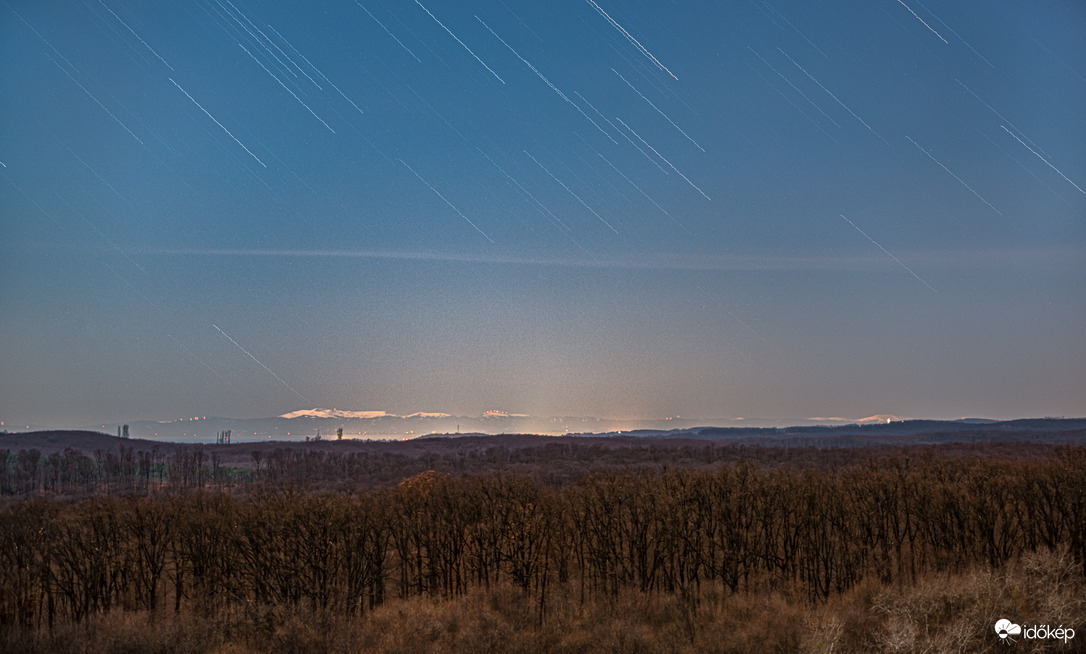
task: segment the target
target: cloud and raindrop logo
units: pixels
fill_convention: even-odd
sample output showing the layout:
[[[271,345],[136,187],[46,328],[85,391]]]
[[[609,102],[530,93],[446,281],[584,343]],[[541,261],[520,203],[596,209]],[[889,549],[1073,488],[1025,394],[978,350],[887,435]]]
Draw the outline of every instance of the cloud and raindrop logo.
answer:
[[[1012,622],[1007,619],[1000,619],[995,624],[995,630],[1001,641],[1008,644],[1016,642],[1015,636],[1020,636],[1022,631],[1021,626]]]

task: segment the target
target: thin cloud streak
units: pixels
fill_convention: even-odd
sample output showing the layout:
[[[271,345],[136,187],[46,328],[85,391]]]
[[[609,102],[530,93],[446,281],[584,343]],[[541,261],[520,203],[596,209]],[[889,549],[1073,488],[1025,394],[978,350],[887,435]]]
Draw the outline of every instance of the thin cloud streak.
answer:
[[[427,251],[387,250],[344,250],[218,248],[130,249],[130,254],[148,256],[170,256],[339,259],[384,260],[476,264],[631,270],[756,271],[811,271],[858,270],[884,267],[886,260],[881,256],[829,256],[817,257],[698,255],[678,254],[638,255],[629,259],[591,259],[537,256],[476,255]],[[1074,248],[1054,249],[994,250],[926,250],[901,253],[911,260],[930,268],[970,268],[987,266],[1003,267],[1009,263],[1052,264],[1080,261],[1086,258],[1086,251]]]

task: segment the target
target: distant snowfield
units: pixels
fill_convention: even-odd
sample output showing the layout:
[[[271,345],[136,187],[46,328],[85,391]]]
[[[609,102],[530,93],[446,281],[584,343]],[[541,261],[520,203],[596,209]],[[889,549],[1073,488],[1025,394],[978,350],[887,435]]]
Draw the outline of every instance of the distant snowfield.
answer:
[[[283,414],[279,417],[289,419],[304,417],[325,418],[346,418],[367,419],[383,417],[403,417],[394,415],[383,411],[349,411],[345,410],[316,408],[312,409],[299,410]]]
[[[390,418],[445,418],[452,417],[452,414],[437,412],[418,412],[406,415],[391,414],[385,411],[357,411],[315,408],[295,411],[280,415],[279,418],[290,419],[303,417],[322,418],[357,419]]]

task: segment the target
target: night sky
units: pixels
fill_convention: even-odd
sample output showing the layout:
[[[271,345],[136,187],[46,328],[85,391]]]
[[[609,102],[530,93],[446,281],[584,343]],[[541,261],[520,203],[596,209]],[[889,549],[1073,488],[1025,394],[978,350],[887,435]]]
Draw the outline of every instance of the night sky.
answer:
[[[930,418],[1086,415],[1086,6],[1081,1],[933,0],[670,2],[662,0],[521,2],[514,0],[122,1],[40,2],[0,1],[0,417],[6,428],[205,416],[258,417],[311,407],[475,415],[489,409],[532,414],[620,418],[861,417],[878,413]]]

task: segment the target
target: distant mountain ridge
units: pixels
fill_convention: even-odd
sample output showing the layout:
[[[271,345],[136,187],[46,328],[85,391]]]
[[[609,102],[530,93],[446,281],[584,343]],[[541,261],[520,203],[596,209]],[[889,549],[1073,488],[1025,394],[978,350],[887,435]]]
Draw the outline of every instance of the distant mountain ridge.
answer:
[[[303,441],[319,436],[323,439],[336,438],[337,430],[342,429],[344,438],[405,440],[430,435],[500,434],[583,435],[689,438],[701,440],[770,439],[874,435],[885,437],[926,433],[957,434],[979,429],[989,432],[1036,431],[1064,432],[1086,428],[1086,418],[1037,418],[1003,421],[980,418],[965,418],[954,420],[926,420],[904,419],[892,414],[878,414],[859,419],[831,418],[792,419],[726,419],[712,420],[669,417],[653,420],[622,420],[588,417],[540,417],[491,409],[477,416],[459,416],[438,412],[419,412],[403,415],[377,410],[311,408],[295,410],[276,416],[261,418],[192,417],[168,421],[132,421],[128,423],[130,436],[158,441],[214,443],[219,432],[230,430],[231,442],[276,441]],[[119,433],[121,424],[99,424],[86,427],[99,432]],[[33,425],[34,430],[48,430],[49,426]]]
[[[675,438],[752,443],[761,443],[797,440],[812,442],[820,440],[845,442],[851,439],[883,439],[908,438],[915,442],[967,442],[973,434],[983,434],[985,439],[1005,435],[1007,440],[1030,440],[1041,435],[1056,435],[1059,442],[1082,442],[1082,436],[1086,431],[1086,418],[1031,418],[1004,421],[983,419],[939,420],[905,420],[894,422],[871,421],[863,424],[829,425],[801,425],[786,427],[701,427],[661,431],[640,430],[633,433],[645,437]],[[1064,434],[1066,438],[1057,435]]]
[[[1086,419],[1040,418],[977,423],[969,419],[958,421],[919,420],[839,426],[804,426],[755,428],[703,427],[668,430],[646,429],[604,433],[585,433],[562,436],[516,433],[493,435],[482,433],[430,434],[404,438],[369,440],[357,438],[306,440],[305,436],[232,438],[230,445],[211,445],[207,439],[138,438],[126,439],[98,431],[52,430],[0,434],[0,451],[16,452],[34,449],[46,455],[72,449],[98,457],[100,452],[142,451],[167,456],[194,442],[215,448],[229,465],[247,465],[253,452],[270,452],[282,447],[321,452],[395,452],[417,456],[437,452],[485,451],[494,447],[515,449],[574,443],[601,448],[694,448],[699,452],[703,446],[734,446],[789,450],[800,448],[832,449],[847,448],[961,445],[967,447],[991,447],[1029,459],[1036,451],[1031,445],[1086,445]],[[293,418],[307,423],[321,418]],[[254,421],[244,421],[247,428]]]

